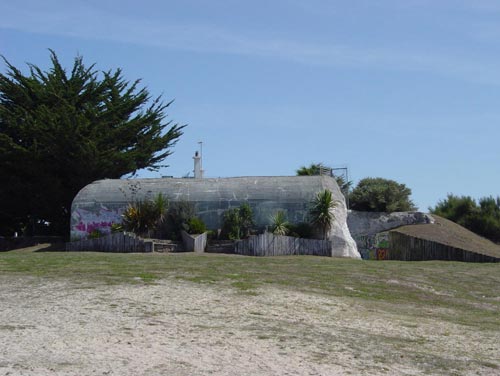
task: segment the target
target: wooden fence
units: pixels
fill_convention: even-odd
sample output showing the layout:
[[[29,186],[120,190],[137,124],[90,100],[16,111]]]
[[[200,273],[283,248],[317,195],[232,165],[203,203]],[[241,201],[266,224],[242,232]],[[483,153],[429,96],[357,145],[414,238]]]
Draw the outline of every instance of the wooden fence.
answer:
[[[500,258],[497,258],[449,246],[431,241],[413,237],[400,233],[391,231],[389,234],[389,247],[385,259],[390,260],[416,261],[433,260],[463,261],[468,262],[500,262]]]
[[[246,239],[236,241],[235,246],[235,254],[251,256],[270,256],[293,255],[304,255],[331,256],[331,241],[325,240],[307,239],[275,235],[271,233],[266,233],[258,235],[252,236]]]
[[[113,233],[108,235],[94,239],[84,239],[67,243],[66,244],[66,251],[88,251],[111,252],[120,252],[124,253],[139,252],[152,252],[154,249],[154,245],[153,241],[149,239],[147,240],[141,238],[131,233]]]

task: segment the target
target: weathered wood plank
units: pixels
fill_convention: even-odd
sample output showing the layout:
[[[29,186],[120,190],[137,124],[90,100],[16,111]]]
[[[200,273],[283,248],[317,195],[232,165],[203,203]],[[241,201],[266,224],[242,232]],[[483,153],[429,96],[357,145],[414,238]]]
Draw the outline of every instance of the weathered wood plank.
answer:
[[[251,236],[246,239],[235,242],[235,253],[243,255],[254,256],[270,256],[293,255],[308,255],[331,256],[331,241],[311,239],[304,239],[286,236],[281,236],[270,233],[265,233],[255,236]]]
[[[95,239],[84,239],[67,243],[66,244],[66,251],[87,251],[110,252],[152,252],[153,248],[152,242],[139,238],[133,234],[127,233],[114,233],[116,234],[111,234]]]
[[[435,260],[474,262],[500,262],[500,258],[496,258],[489,256],[449,246],[428,240],[417,238],[397,232],[389,232],[389,250],[386,259],[391,260],[416,261]]]

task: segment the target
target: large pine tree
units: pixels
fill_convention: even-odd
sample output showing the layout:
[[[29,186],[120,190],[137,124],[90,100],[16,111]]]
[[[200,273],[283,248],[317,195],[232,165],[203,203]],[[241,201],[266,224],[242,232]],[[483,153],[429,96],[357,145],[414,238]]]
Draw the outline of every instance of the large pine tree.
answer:
[[[155,170],[160,168],[164,159],[172,153],[172,148],[182,134],[184,126],[165,121],[166,115],[165,110],[172,102],[164,103],[160,97],[153,99],[146,88],[139,88],[139,80],[132,82],[125,80],[120,69],[103,72],[95,70],[95,65],[85,66],[82,57],[76,57],[71,71],[67,72],[61,65],[55,53],[50,50],[51,68],[45,71],[29,63],[29,74],[25,75],[4,58],[7,68],[5,74],[0,73],[0,235],[10,235],[14,231],[25,230],[29,235],[40,224],[53,234],[66,235],[69,230],[69,218],[72,199],[82,187],[95,180],[105,178],[118,178],[144,168]]]

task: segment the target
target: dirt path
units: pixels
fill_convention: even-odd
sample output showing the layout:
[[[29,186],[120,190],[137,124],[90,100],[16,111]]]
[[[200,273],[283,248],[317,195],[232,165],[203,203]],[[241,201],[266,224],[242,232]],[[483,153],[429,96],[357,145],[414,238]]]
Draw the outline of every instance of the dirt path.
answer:
[[[248,295],[220,285],[202,285],[175,280],[163,280],[153,284],[144,284],[111,286],[86,282],[82,284],[61,280],[9,276],[0,278],[0,375],[291,375],[379,375],[458,374],[500,375],[500,361],[496,362],[500,340],[499,332],[477,334],[473,329],[442,321],[421,320],[417,323],[413,317],[395,317],[371,307],[357,305],[355,301],[302,293],[281,289],[259,290],[257,295]]]

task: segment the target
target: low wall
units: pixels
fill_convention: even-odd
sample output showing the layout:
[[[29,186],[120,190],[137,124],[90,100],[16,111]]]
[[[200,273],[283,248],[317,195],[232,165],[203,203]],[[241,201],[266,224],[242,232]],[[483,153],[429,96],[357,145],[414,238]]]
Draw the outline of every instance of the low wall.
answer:
[[[235,254],[251,256],[271,256],[294,255],[303,255],[332,256],[332,250],[331,241],[325,240],[307,239],[275,235],[271,233],[265,233],[259,235],[251,236],[246,239],[236,241],[235,246]]]
[[[154,244],[152,240],[145,240],[133,234],[127,233],[115,233],[94,239],[84,239],[66,243],[66,251],[86,251],[109,252],[119,252],[123,253],[142,252],[152,252],[154,249]]]
[[[192,235],[184,231],[181,232],[181,233],[185,251],[192,252],[204,252],[207,246],[207,234],[206,232],[202,234]]]
[[[234,247],[235,249],[235,241],[231,240],[212,240],[214,239],[207,241],[207,247],[205,251],[205,252],[210,253],[217,253],[234,254],[235,252]]]

